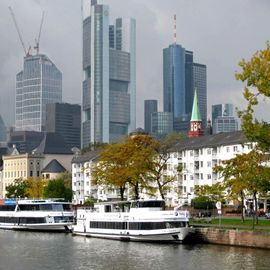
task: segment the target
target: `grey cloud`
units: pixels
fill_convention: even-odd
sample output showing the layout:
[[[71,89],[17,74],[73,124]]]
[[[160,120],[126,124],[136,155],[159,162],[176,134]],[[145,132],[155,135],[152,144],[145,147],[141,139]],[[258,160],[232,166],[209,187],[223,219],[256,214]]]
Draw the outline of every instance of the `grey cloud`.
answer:
[[[243,85],[235,80],[234,74],[238,67],[238,62],[243,58],[249,59],[255,51],[265,47],[265,43],[269,38],[268,27],[270,23],[269,11],[270,7],[270,1],[264,0],[259,1],[249,0],[157,0],[103,0],[102,2],[110,6],[110,19],[123,16],[136,18],[137,22],[137,126],[143,126],[143,99],[159,99],[160,111],[162,107],[162,49],[172,43],[172,15],[177,14],[177,34],[178,42],[188,49],[194,51],[195,61],[208,65],[208,114],[212,103],[231,102],[240,107],[245,105],[242,96]],[[5,121],[10,125],[14,123],[15,74],[22,68],[23,60],[23,53],[20,42],[8,10],[10,4],[14,9],[26,44],[33,44],[38,31],[42,11],[45,10],[45,18],[41,38],[41,51],[47,54],[63,73],[63,95],[64,101],[81,104],[81,9],[79,0],[0,0],[0,7],[0,109],[0,113]],[[270,116],[264,114],[264,119],[269,121]]]

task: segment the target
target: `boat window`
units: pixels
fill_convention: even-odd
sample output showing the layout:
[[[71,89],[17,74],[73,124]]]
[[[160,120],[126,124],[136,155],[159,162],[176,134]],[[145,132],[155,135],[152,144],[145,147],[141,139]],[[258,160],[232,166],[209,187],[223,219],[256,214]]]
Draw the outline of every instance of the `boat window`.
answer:
[[[161,200],[160,201],[156,201],[152,200],[154,201],[136,201],[132,203],[132,207],[135,208],[160,208],[164,209],[165,207],[165,202]]]
[[[127,222],[113,222],[97,221],[90,221],[90,225],[89,223],[90,228],[94,228],[107,229],[117,229],[119,230],[128,228],[127,227]]]
[[[14,211],[16,206],[17,205],[0,205],[0,211]]]

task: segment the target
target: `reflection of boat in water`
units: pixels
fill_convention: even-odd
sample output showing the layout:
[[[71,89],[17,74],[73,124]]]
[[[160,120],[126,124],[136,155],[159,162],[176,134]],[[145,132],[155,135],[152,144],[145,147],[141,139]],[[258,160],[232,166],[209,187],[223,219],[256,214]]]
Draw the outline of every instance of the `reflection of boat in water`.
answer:
[[[189,232],[188,222],[189,222],[189,211],[176,211],[164,210],[165,204],[163,200],[137,200],[139,201],[125,202],[115,202],[99,203],[95,205],[94,209],[77,209],[76,223],[73,227],[73,234],[94,237],[106,238],[130,241],[164,241],[168,242],[173,241],[183,241]]]
[[[70,231],[71,227],[73,223],[74,217],[71,203],[61,201],[61,200],[46,199],[34,200],[18,200],[9,199],[5,200],[0,200],[0,228],[3,229],[26,230],[51,231]]]

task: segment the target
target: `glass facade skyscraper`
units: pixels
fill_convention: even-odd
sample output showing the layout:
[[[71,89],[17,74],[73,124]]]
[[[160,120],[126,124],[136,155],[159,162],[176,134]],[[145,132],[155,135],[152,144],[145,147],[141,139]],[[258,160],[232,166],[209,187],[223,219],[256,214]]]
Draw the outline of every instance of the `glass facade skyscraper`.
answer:
[[[156,112],[151,114],[151,134],[152,134],[157,137],[164,137],[169,134],[173,132],[173,116],[171,112]]]
[[[234,116],[234,108],[233,104],[215,104],[217,105],[212,105],[212,120],[213,134],[215,134],[223,132],[228,132],[237,131],[238,129],[238,122],[236,118]]]
[[[193,81],[194,89],[196,89],[198,97],[199,108],[200,110],[202,121],[202,126],[204,130],[207,126],[207,82],[206,80],[207,76],[207,72],[206,65],[199,64],[197,63],[193,63]],[[187,111],[188,115],[191,112]],[[194,90],[193,92],[193,97],[194,95]]]
[[[113,142],[117,141],[126,135],[135,128],[136,119],[135,115],[136,85],[136,75],[135,71],[136,63],[136,49],[135,40],[136,24],[134,19],[124,19],[118,18],[115,25],[109,25],[109,7],[106,5],[100,5],[95,1],[83,1],[83,72],[84,76],[83,83],[82,130],[82,146],[86,146],[90,143],[99,142]]]
[[[58,102],[62,102],[62,74],[50,59],[45,55],[39,55],[31,56],[32,55],[24,57],[24,69],[16,75],[16,99],[15,126],[16,130],[43,131],[46,119],[46,104]]]
[[[150,133],[151,133],[151,121],[152,113],[156,113],[158,109],[158,101],[156,100],[145,100],[144,103],[144,128],[145,132]]]
[[[173,112],[174,131],[178,132],[187,131],[191,114],[195,87],[197,91],[200,109],[202,116],[203,127],[206,127],[207,121],[207,86],[206,79],[207,81],[206,66],[204,65],[193,62],[193,52],[187,50],[180,45],[176,44],[172,44],[167,48],[163,49],[163,98],[164,112]]]
[[[7,138],[7,131],[5,125],[1,116],[0,114],[0,143],[2,142],[6,142]]]
[[[172,44],[167,48],[163,49],[163,104],[164,112],[172,112],[174,118],[178,118],[183,116],[186,112],[185,105],[185,49],[180,45],[176,44]]]

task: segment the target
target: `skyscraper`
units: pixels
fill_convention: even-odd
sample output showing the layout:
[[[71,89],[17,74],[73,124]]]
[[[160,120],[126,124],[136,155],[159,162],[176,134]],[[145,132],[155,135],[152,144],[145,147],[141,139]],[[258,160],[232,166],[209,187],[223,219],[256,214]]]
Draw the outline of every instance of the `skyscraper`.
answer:
[[[213,134],[215,134],[223,132],[228,132],[237,131],[238,129],[238,122],[236,118],[234,116],[234,108],[233,104],[219,104],[215,105],[212,105],[212,120]]]
[[[16,130],[21,130],[42,131],[44,128],[46,117],[46,104],[62,101],[62,74],[50,59],[45,55],[39,54],[34,56],[30,55],[24,58],[24,69],[16,75],[16,110],[15,114],[16,118],[15,125]]]
[[[185,128],[189,122],[191,116],[195,87],[197,90],[198,100],[202,118],[203,127],[206,127],[207,121],[207,87],[206,80],[207,76],[206,71],[206,66],[204,65],[193,62],[193,52],[186,50],[181,45],[173,44],[163,50],[163,92],[164,112],[172,112],[174,117],[174,130],[177,132],[182,131],[181,126]]]
[[[203,129],[205,129],[207,125],[207,70],[206,65],[201,64],[197,63],[193,63],[193,82],[194,88],[197,91],[198,99],[199,106],[202,120],[202,125]],[[188,114],[190,114],[190,111],[187,111]],[[194,90],[193,91],[193,97],[194,95]]]
[[[151,131],[151,121],[152,113],[156,113],[158,109],[158,101],[156,100],[145,100],[144,103],[144,128],[145,132],[150,133]]]
[[[2,142],[6,142],[7,138],[7,131],[5,125],[1,116],[0,114],[0,143]]]
[[[164,112],[172,112],[174,118],[179,118],[186,114],[185,101],[185,49],[180,45],[176,44],[172,44],[167,48],[163,49],[163,104]]]
[[[47,104],[46,109],[46,119],[45,132],[54,132],[60,134],[64,139],[70,150],[74,147],[80,148],[81,142],[81,106],[76,104],[62,103],[53,103],[51,104]]]
[[[111,142],[118,141],[130,131],[135,129],[136,117],[135,118],[136,83],[136,75],[135,71],[136,63],[136,49],[135,40],[136,24],[134,19],[126,19],[118,18],[115,25],[109,25],[109,7],[106,5],[98,5],[96,0],[92,0],[90,5],[89,1],[83,1],[83,71],[84,75],[83,86],[82,126],[82,146],[86,146],[90,143],[99,142]]]

